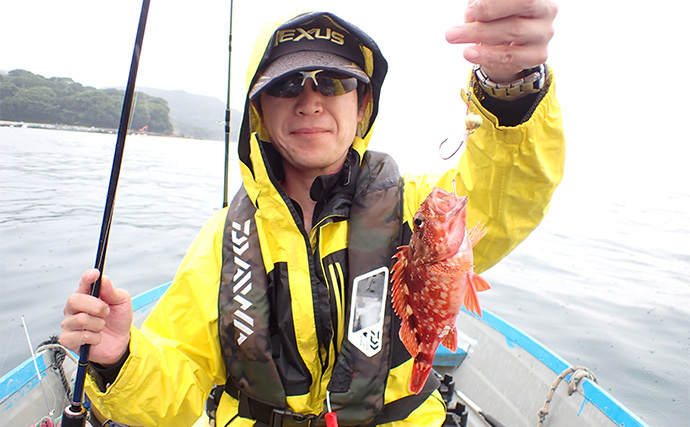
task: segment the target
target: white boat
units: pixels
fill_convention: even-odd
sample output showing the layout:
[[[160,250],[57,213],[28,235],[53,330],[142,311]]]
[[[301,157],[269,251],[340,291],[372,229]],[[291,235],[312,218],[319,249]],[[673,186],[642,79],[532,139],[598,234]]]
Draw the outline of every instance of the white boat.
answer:
[[[586,368],[573,366],[564,359],[524,332],[487,310],[483,310],[483,316],[479,318],[464,311],[458,316],[457,327],[462,339],[455,354],[440,346],[435,359],[435,369],[438,373],[451,375],[456,385],[455,398],[468,407],[468,427],[492,425],[497,426],[524,427],[549,426],[560,427],[581,426],[602,427],[606,426],[649,427],[646,423],[596,383],[595,375]],[[487,419],[498,420],[498,424],[486,423]]]
[[[454,354],[440,346],[435,359],[435,371],[449,381],[442,389],[456,415],[449,415],[458,425],[470,427],[523,427],[551,426],[556,427],[579,426],[604,427],[620,426],[631,427],[648,427],[648,425],[597,384],[592,373],[584,367],[575,367],[528,335],[487,310],[483,310],[483,317],[479,318],[464,311],[458,317],[457,324],[460,336],[458,349]],[[29,427],[44,417],[58,418],[69,403],[68,395],[76,367],[76,356],[55,344],[39,346],[35,358],[31,357],[0,379],[0,418],[3,426]],[[133,298],[134,323],[139,326],[171,283],[165,283]]]
[[[33,426],[46,416],[56,421],[69,404],[77,365],[78,356],[56,344],[39,345],[35,352],[35,358],[31,357],[9,372],[0,379],[0,425],[11,427],[26,427]],[[140,326],[160,298],[170,286],[170,282],[151,289],[132,298],[134,324]]]

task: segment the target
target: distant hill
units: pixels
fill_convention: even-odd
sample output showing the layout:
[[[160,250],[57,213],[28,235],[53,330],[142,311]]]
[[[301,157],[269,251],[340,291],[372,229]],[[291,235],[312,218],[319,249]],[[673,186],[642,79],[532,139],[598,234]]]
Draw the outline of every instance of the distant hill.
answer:
[[[65,77],[46,78],[28,71],[18,69],[10,71],[0,70],[0,120],[83,126],[116,130],[119,124],[125,87],[99,89],[81,84]],[[150,132],[203,139],[225,140],[225,103],[216,97],[193,94],[180,90],[165,90],[142,87],[136,87],[140,95],[135,98],[135,107],[130,125],[133,130],[146,126]],[[237,141],[241,119],[241,112],[232,109],[230,141]]]
[[[45,124],[64,125],[104,129],[116,129],[119,125],[125,91],[113,88],[101,90],[89,86],[85,86],[67,77],[54,77],[46,78],[26,70],[16,69],[0,75],[0,119],[8,121],[16,121]],[[171,135],[174,129],[169,117],[170,110],[166,100],[142,92],[137,98],[137,108],[131,117],[130,124],[133,129],[145,127],[151,132],[164,135]]]
[[[181,90],[166,90],[144,87],[139,87],[138,90],[152,96],[165,99],[170,109],[169,117],[174,129],[173,133],[177,135],[202,139],[221,140],[225,138],[224,124],[225,118],[225,103],[214,97],[188,93]],[[231,141],[237,141],[241,119],[241,112],[234,109],[231,112],[231,132],[230,137]]]

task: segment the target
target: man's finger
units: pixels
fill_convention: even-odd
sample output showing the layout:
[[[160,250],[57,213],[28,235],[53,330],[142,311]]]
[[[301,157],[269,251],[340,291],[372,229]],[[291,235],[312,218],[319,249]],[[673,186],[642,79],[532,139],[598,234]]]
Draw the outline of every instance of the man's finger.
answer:
[[[104,275],[102,280],[100,289],[99,298],[105,302],[110,305],[116,305],[124,303],[131,299],[129,293],[123,289],[115,288],[109,278],[109,277]]]
[[[553,36],[554,30],[550,21],[527,19],[515,16],[490,22],[476,22],[470,23],[457,27],[450,28],[446,33],[446,39],[451,43],[471,43],[487,45],[520,44],[518,45],[538,44],[547,44]]]
[[[514,45],[508,45],[488,46],[483,45],[479,46],[471,46],[464,50],[464,55],[467,60],[473,63],[481,65],[486,68],[516,73],[524,69],[535,67],[545,62],[548,56],[547,47],[539,48]]]
[[[102,332],[106,325],[105,319],[99,317],[95,317],[83,312],[74,315],[66,317],[61,324],[63,330],[79,332],[84,331],[96,333]]]
[[[83,272],[83,273],[79,282],[78,288],[76,292],[82,294],[90,294],[92,287],[93,283],[97,280],[100,275],[99,270],[95,269],[91,269]]]
[[[63,311],[66,316],[71,316],[80,313],[86,313],[92,316],[104,318],[110,313],[110,308],[106,303],[89,295],[75,293],[69,297]]]
[[[70,333],[64,333],[60,336],[59,340],[60,344],[73,351],[78,352],[81,346],[85,344],[94,345],[98,345],[102,341],[102,337],[100,333],[96,333],[88,331],[77,331]]]
[[[477,0],[469,4],[465,12],[465,21],[470,22],[481,21],[485,22],[505,18],[511,16],[518,16],[530,18],[540,18],[547,17],[552,20],[557,15],[557,6],[552,2],[548,0],[533,1],[511,0]]]

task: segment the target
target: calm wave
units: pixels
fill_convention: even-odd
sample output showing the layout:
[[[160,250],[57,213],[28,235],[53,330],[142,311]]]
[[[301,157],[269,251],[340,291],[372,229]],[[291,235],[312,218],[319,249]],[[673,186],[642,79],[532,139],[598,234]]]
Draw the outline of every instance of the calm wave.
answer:
[[[690,234],[686,222],[690,191],[680,187],[650,194],[597,194],[598,187],[573,179],[565,181],[557,191],[549,214],[541,226],[508,257],[484,274],[494,289],[479,296],[483,305],[538,339],[572,363],[591,368],[606,389],[651,425],[686,425],[690,414],[690,244]],[[116,136],[44,130],[0,128],[0,337],[0,375],[7,372],[30,355],[21,324],[21,315],[25,316],[34,346],[52,334],[59,334],[64,301],[74,290],[81,272],[94,263]],[[105,269],[116,285],[136,294],[171,279],[187,248],[204,221],[222,205],[223,142],[153,137],[128,137]],[[232,196],[240,178],[232,174],[230,187]]]

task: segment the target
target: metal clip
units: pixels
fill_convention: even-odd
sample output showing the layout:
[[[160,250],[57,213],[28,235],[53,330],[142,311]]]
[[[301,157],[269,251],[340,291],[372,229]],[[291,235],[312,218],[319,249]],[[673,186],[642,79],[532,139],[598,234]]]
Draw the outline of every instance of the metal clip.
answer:
[[[312,414],[306,415],[298,413],[285,409],[274,408],[271,415],[270,424],[271,427],[311,427],[316,424],[311,422],[315,420],[318,417]]]

